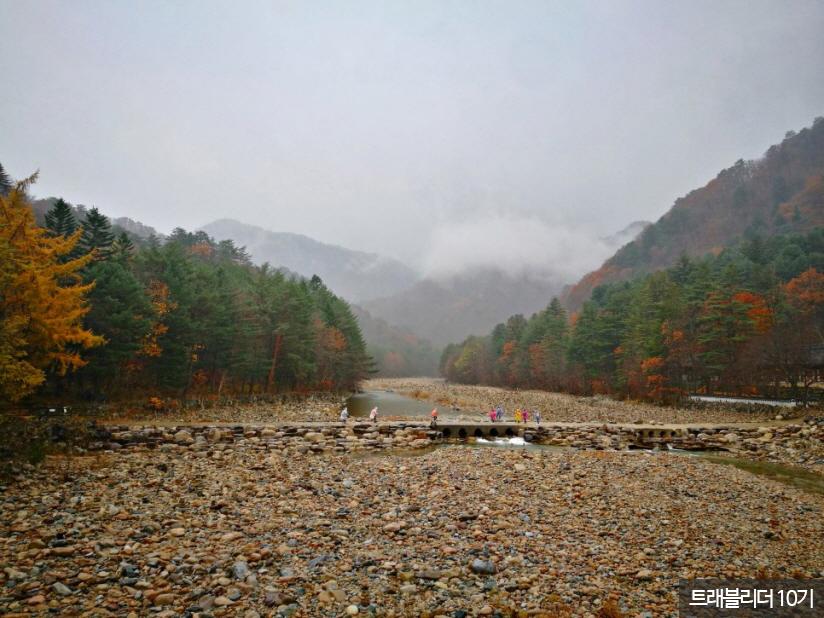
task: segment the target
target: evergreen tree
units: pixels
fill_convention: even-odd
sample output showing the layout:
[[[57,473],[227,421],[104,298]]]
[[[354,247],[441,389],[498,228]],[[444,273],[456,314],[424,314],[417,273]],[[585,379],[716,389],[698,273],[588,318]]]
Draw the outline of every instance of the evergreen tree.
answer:
[[[94,251],[94,260],[100,260],[108,258],[111,254],[114,237],[110,223],[107,217],[100,213],[98,209],[93,207],[87,213],[82,225],[83,232],[79,245],[82,251],[88,253]]]
[[[58,236],[67,237],[72,235],[77,229],[77,223],[71,206],[63,199],[59,198],[45,215],[45,219],[46,227],[52,236]]]
[[[542,342],[546,367],[546,377],[549,389],[558,390],[562,387],[566,366],[566,359],[568,348],[568,332],[567,315],[558,298],[554,297],[547,310],[547,325],[545,335]]]
[[[91,264],[84,271],[84,279],[94,285],[89,294],[90,309],[84,320],[85,327],[105,338],[106,344],[87,354],[88,365],[79,372],[78,379],[82,389],[92,387],[91,393],[112,392],[127,385],[123,373],[127,362],[135,357],[151,327],[152,308],[142,285],[124,263],[117,260],[101,260]]]
[[[0,196],[4,196],[11,192],[13,188],[14,184],[12,180],[3,167],[0,163]]]
[[[135,248],[134,244],[127,233],[125,231],[121,231],[112,244],[112,250],[111,255],[113,259],[125,263],[130,261],[133,256]]]

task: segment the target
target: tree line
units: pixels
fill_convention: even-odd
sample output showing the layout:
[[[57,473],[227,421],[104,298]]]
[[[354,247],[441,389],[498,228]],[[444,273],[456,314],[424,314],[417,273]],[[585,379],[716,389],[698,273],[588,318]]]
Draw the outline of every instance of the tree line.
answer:
[[[777,236],[766,239],[755,234],[733,247],[697,260],[682,256],[674,267],[624,282],[598,286],[579,312],[569,316],[556,297],[547,308],[528,319],[519,314],[496,326],[488,336],[474,336],[444,349],[440,364],[441,375],[456,382],[563,391],[579,394],[601,393],[672,404],[690,393],[779,396],[788,394],[806,400],[811,386],[821,378],[824,365],[824,229],[818,228],[806,234]]]
[[[305,279],[266,265],[253,266],[244,250],[230,241],[216,242],[204,233],[177,229],[166,239],[140,239],[114,231],[107,217],[92,207],[79,222],[72,207],[61,199],[46,213],[45,226],[38,226],[25,193],[34,178],[14,184],[5,173],[0,173],[0,399],[13,402],[43,400],[78,401],[147,398],[212,398],[286,392],[352,389],[372,368],[356,318],[347,303],[328,290],[319,278]]]

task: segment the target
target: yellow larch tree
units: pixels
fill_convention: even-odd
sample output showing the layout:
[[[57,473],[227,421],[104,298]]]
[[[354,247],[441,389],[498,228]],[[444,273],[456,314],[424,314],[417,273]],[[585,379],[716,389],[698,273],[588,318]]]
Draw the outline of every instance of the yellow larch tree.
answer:
[[[81,230],[68,237],[50,237],[43,228],[38,227],[24,192],[35,179],[36,175],[16,185],[7,195],[0,195],[0,400],[16,401],[34,391],[45,379],[47,370],[62,374],[86,364],[80,355],[81,351],[104,343],[104,339],[83,328],[82,319],[89,309],[84,298],[93,285],[82,284],[78,271],[92,259],[91,254],[61,263],[61,258],[70,255],[80,237]]]

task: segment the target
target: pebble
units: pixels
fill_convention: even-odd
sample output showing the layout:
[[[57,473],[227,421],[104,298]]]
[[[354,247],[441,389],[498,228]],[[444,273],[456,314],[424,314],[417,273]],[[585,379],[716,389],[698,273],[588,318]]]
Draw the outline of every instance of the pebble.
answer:
[[[234,562],[233,569],[233,574],[236,580],[245,580],[250,573],[250,571],[247,563],[242,561]]]
[[[471,566],[472,571],[479,574],[484,574],[491,575],[496,573],[497,571],[495,564],[492,561],[476,559],[472,561]]]
[[[52,587],[55,592],[60,595],[66,596],[72,594],[72,590],[64,584],[60,582],[55,582]]]

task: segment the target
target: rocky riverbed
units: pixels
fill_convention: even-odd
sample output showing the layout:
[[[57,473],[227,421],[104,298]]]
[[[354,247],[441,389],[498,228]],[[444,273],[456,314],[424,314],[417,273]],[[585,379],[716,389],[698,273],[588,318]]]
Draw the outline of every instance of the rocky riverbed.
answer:
[[[668,424],[705,423],[762,422],[772,421],[778,416],[792,415],[794,411],[783,409],[777,411],[762,407],[744,409],[722,404],[706,404],[684,408],[663,407],[639,402],[619,401],[605,396],[583,397],[537,390],[512,390],[495,387],[455,384],[432,378],[395,378],[369,380],[363,384],[363,390],[389,390],[408,396],[426,400],[440,405],[458,409],[467,415],[477,417],[488,413],[489,409],[500,404],[504,406],[507,418],[511,419],[516,407],[541,410],[544,421],[628,423],[659,423]]]
[[[669,449],[722,452],[744,459],[793,465],[824,475],[824,418],[810,418],[801,423],[776,427],[710,426],[680,427],[583,423],[565,424],[559,423],[527,424],[477,423],[462,426],[460,421],[443,422],[434,431],[425,423],[410,421],[372,423],[364,422],[336,423],[233,424],[145,425],[114,425],[96,426],[90,430],[85,448],[92,451],[111,451],[126,448],[157,448],[163,450],[185,449],[201,451],[215,444],[231,445],[248,442],[273,451],[293,450],[302,453],[344,453],[362,450],[409,449],[427,448],[463,438],[520,436],[530,443],[589,450]]]
[[[181,409],[173,408],[157,411],[153,411],[143,406],[127,406],[114,404],[101,415],[100,419],[107,422],[125,422],[130,423],[145,422],[155,424],[226,422],[243,423],[323,422],[336,421],[345,402],[345,395],[330,393],[315,393],[304,397],[296,396],[284,396],[273,401],[263,401],[256,403],[242,402],[212,406],[191,405]]]
[[[9,482],[0,492],[0,615],[174,616],[496,616],[593,616],[612,601],[625,616],[675,616],[675,585],[679,577],[824,577],[824,499],[730,467],[659,453],[577,451],[520,451],[445,447],[416,457],[302,452],[296,449],[273,450],[251,439],[230,444],[215,442],[201,448],[125,449],[111,454],[50,462]]]

